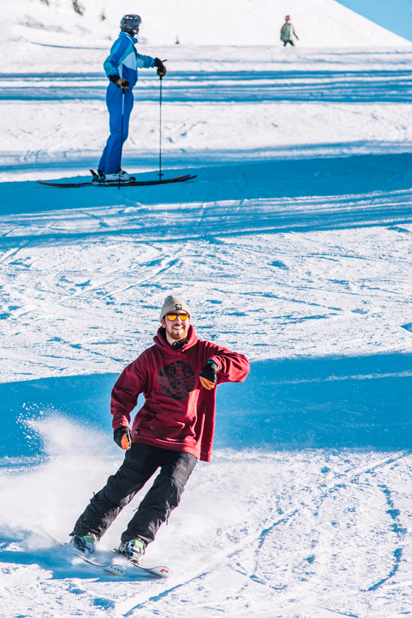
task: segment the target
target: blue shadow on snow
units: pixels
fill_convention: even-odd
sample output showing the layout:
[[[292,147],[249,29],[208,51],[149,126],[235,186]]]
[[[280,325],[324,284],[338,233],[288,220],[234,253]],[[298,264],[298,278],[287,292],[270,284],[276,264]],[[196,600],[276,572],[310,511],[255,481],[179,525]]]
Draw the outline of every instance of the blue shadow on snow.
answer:
[[[344,448],[389,451],[412,448],[412,421],[410,413],[410,393],[412,389],[412,355],[386,354],[360,357],[270,360],[252,362],[250,375],[245,383],[222,385],[217,393],[217,420],[215,448],[252,449],[299,449],[314,448],[340,449]],[[44,414],[58,414],[79,423],[111,432],[111,418],[109,410],[110,392],[118,374],[99,374],[0,384],[1,418],[0,457],[3,466],[9,466],[12,458],[40,458],[44,455],[42,442],[24,420],[44,418]]]
[[[223,102],[243,103],[280,102],[365,103],[409,103],[412,95],[412,77],[410,69],[392,70],[381,70],[373,68],[366,70],[280,71],[271,69],[268,62],[268,70],[240,71],[198,71],[194,80],[191,72],[175,71],[168,75],[164,83],[164,103],[190,102],[205,103]],[[19,101],[98,100],[104,101],[108,82],[103,72],[80,73],[27,73],[14,75],[0,74],[0,100]],[[148,72],[142,75],[144,82],[135,87],[134,94],[138,102],[158,101],[158,79]]]

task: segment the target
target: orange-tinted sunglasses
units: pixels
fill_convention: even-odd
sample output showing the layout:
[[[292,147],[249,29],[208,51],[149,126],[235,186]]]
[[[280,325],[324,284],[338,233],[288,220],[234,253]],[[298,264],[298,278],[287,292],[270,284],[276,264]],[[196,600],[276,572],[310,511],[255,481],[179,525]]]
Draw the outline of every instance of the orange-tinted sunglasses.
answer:
[[[184,314],[168,313],[167,316],[170,321],[173,321],[177,319],[178,316],[182,321],[186,321],[188,318],[189,317],[188,314]]]

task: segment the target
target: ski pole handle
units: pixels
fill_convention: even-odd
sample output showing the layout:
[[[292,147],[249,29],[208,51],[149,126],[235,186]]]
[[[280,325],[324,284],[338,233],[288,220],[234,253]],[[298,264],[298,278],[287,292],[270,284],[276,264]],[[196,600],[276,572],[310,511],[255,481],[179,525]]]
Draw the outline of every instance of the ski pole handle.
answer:
[[[165,76],[167,72],[166,68],[164,64],[167,60],[168,59],[162,60],[158,58],[155,58],[155,65],[157,68],[157,74],[159,77],[161,81],[164,76]]]

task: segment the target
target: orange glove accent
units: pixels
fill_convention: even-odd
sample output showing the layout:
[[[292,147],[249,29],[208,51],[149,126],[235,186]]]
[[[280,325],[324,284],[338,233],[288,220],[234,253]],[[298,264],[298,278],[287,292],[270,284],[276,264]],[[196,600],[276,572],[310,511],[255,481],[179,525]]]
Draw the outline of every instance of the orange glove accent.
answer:
[[[215,388],[217,381],[217,376],[216,378],[217,370],[217,364],[213,361],[209,361],[202,370],[199,377],[200,382],[203,387],[208,390],[211,390]]]
[[[129,450],[131,447],[130,443],[130,439],[126,432],[125,432],[123,436],[121,441],[121,445],[122,449],[127,450]]]
[[[115,430],[114,435],[114,440],[118,446],[125,450],[129,450],[133,442],[132,434],[129,427],[122,426]]]
[[[201,376],[199,378],[202,386],[206,389],[208,390],[212,390],[215,388],[216,384],[209,380]]]

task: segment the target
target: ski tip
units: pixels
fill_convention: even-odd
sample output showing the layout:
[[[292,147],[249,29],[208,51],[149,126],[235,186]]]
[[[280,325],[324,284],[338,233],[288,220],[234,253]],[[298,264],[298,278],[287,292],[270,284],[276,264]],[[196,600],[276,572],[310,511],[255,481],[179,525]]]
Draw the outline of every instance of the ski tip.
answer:
[[[157,567],[153,567],[147,570],[158,576],[160,578],[166,578],[171,576],[172,575],[172,571],[167,567],[163,566],[159,566]]]

